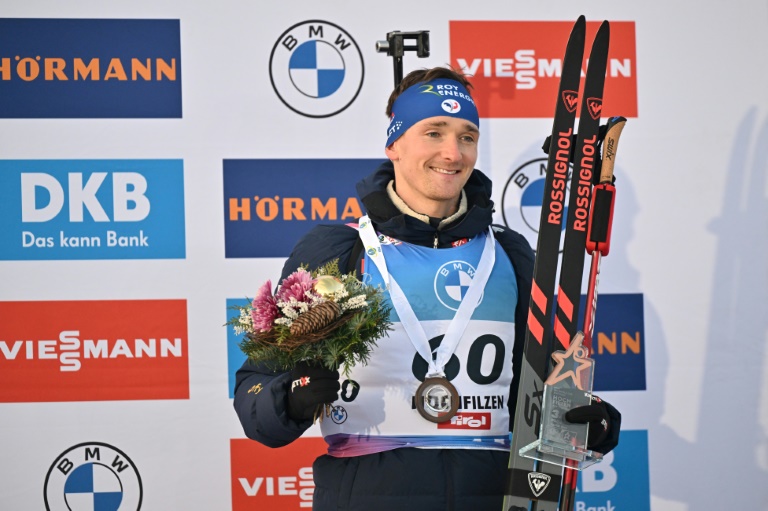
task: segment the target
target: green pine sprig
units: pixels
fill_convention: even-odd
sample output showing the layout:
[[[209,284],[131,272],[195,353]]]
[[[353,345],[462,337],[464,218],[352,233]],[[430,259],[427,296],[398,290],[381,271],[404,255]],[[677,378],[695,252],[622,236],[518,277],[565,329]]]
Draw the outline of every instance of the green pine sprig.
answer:
[[[299,337],[292,335],[288,326],[276,323],[269,332],[255,332],[250,319],[252,304],[232,306],[239,313],[226,324],[235,328],[235,333],[246,333],[239,347],[252,361],[261,363],[274,370],[289,370],[301,361],[314,361],[332,370],[338,370],[342,367],[346,376],[355,364],[367,364],[378,340],[386,336],[391,329],[390,315],[391,305],[385,300],[383,292],[380,288],[363,284],[354,274],[341,274],[338,267],[338,260],[334,260],[311,272],[313,278],[323,275],[338,277],[346,291],[346,296],[334,299],[342,308],[342,313],[336,321],[321,330]],[[361,300],[360,295],[364,296],[366,304],[360,308],[346,309],[343,307]]]

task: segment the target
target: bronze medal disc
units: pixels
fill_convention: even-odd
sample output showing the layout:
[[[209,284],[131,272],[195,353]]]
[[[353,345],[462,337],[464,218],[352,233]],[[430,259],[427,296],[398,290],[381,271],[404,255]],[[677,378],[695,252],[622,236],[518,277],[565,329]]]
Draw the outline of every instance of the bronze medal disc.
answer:
[[[416,407],[421,416],[430,422],[439,423],[448,421],[457,414],[459,403],[459,395],[455,387],[445,377],[427,377],[419,387],[416,392]]]

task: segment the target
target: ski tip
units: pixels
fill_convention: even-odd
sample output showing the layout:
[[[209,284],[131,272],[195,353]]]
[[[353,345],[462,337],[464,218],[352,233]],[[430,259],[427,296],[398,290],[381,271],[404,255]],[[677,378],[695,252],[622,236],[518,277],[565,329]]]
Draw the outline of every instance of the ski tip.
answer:
[[[598,34],[603,33],[605,37],[609,37],[610,33],[610,24],[608,20],[604,20],[601,24],[598,30]]]
[[[586,19],[584,15],[580,15],[573,27],[571,32],[572,36],[577,36],[581,39],[585,38],[586,30]]]

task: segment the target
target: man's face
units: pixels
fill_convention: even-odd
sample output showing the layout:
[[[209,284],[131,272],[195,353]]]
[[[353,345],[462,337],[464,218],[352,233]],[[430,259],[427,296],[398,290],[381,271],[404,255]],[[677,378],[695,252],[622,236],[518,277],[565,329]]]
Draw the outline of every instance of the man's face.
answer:
[[[457,210],[460,193],[471,174],[477,159],[477,147],[479,135],[478,127],[463,119],[445,116],[426,118],[413,125],[399,138],[386,149],[386,155],[394,163],[396,192],[410,208],[419,213],[439,218],[449,216]]]

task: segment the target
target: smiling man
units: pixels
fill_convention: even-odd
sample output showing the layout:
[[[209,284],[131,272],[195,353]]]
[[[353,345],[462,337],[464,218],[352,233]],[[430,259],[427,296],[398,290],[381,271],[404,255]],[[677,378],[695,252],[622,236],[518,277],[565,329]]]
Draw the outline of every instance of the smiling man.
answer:
[[[371,285],[381,286],[393,307],[391,333],[378,341],[367,365],[353,367],[341,386],[339,373],[308,363],[282,373],[248,362],[238,371],[234,404],[247,437],[276,448],[294,441],[311,426],[314,412],[320,404],[334,403],[333,410],[320,424],[329,451],[314,462],[314,511],[408,511],[501,510],[509,456],[511,419],[514,414],[534,262],[532,249],[522,235],[492,223],[491,181],[475,167],[479,137],[479,116],[465,76],[443,67],[410,72],[390,97],[386,112],[390,119],[385,146],[386,162],[356,186],[367,214],[355,225],[325,225],[314,228],[298,242],[283,269],[282,279],[304,264],[313,269],[335,258],[344,272],[355,270]],[[607,453],[618,441],[620,414],[602,402],[589,408],[590,438],[599,439],[589,447]],[[254,385],[262,385],[263,392],[248,393]]]
[[[408,86],[408,76],[404,82],[407,89],[391,100],[386,113],[390,116],[390,126],[385,152],[388,158],[393,162],[398,196],[414,210],[432,217],[446,217],[456,212],[461,191],[472,173],[476,162],[479,134],[479,118],[474,102],[463,84],[455,80],[443,78]]]

